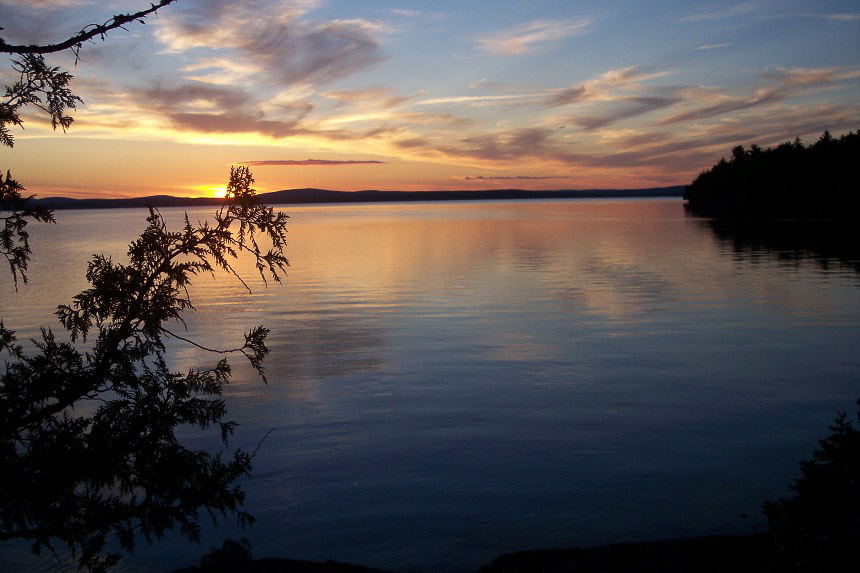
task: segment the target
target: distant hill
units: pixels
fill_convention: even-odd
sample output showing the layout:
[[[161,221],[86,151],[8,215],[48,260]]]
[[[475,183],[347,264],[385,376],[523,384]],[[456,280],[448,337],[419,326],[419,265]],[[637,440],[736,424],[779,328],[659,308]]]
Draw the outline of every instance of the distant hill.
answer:
[[[258,195],[263,202],[270,205],[322,203],[345,203],[428,201],[556,199],[614,198],[681,197],[685,186],[672,186],[641,189],[604,189],[532,191],[519,189],[443,191],[390,191],[368,190],[350,192],[308,188],[277,191]],[[78,209],[162,207],[184,207],[218,205],[222,202],[220,198],[193,198],[156,195],[144,197],[117,199],[76,199],[61,197],[36,198],[37,203],[51,209]]]

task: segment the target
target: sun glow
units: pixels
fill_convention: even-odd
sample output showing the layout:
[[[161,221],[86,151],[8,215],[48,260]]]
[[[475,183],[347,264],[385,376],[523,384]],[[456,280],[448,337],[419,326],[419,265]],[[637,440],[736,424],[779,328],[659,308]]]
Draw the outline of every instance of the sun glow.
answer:
[[[209,197],[222,198],[226,195],[227,188],[223,185],[215,186],[206,186],[200,186],[194,187],[194,190],[203,194],[203,196]]]

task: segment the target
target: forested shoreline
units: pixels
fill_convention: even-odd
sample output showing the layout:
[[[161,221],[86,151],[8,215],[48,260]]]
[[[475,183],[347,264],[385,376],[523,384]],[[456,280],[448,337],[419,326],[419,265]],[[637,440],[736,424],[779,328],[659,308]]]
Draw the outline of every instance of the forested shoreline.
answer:
[[[846,219],[854,216],[860,203],[855,187],[860,163],[860,130],[835,138],[827,131],[813,144],[804,146],[798,138],[791,142],[785,142],[774,148],[763,149],[754,144],[747,150],[741,145],[734,147],[729,161],[723,158],[711,168],[700,174],[685,190],[684,197],[691,212],[700,216],[730,218],[757,218]]]

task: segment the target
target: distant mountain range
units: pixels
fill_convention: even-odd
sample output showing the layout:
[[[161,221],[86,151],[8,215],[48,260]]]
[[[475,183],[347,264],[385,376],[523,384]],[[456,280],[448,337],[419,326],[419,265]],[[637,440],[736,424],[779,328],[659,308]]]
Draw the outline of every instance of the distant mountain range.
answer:
[[[681,197],[685,186],[671,186],[641,189],[608,189],[531,191],[518,189],[443,191],[390,191],[368,190],[350,192],[308,188],[285,190],[259,194],[260,200],[269,205],[322,203],[395,202],[419,201],[498,200],[546,199]],[[77,199],[61,197],[51,197],[36,199],[39,204],[51,209],[74,209],[152,207],[182,207],[219,205],[223,199],[199,197],[195,198],[154,195],[145,197],[116,199]]]

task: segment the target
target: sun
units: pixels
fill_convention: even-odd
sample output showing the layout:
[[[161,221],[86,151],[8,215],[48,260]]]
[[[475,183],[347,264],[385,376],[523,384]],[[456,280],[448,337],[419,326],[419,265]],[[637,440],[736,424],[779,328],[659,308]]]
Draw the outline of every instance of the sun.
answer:
[[[217,186],[203,185],[200,185],[189,188],[198,194],[197,196],[216,198],[223,198],[226,194],[227,187],[223,185]]]
[[[216,186],[208,187],[207,190],[212,194],[211,197],[222,198],[226,195],[227,187],[222,185],[223,186]]]

